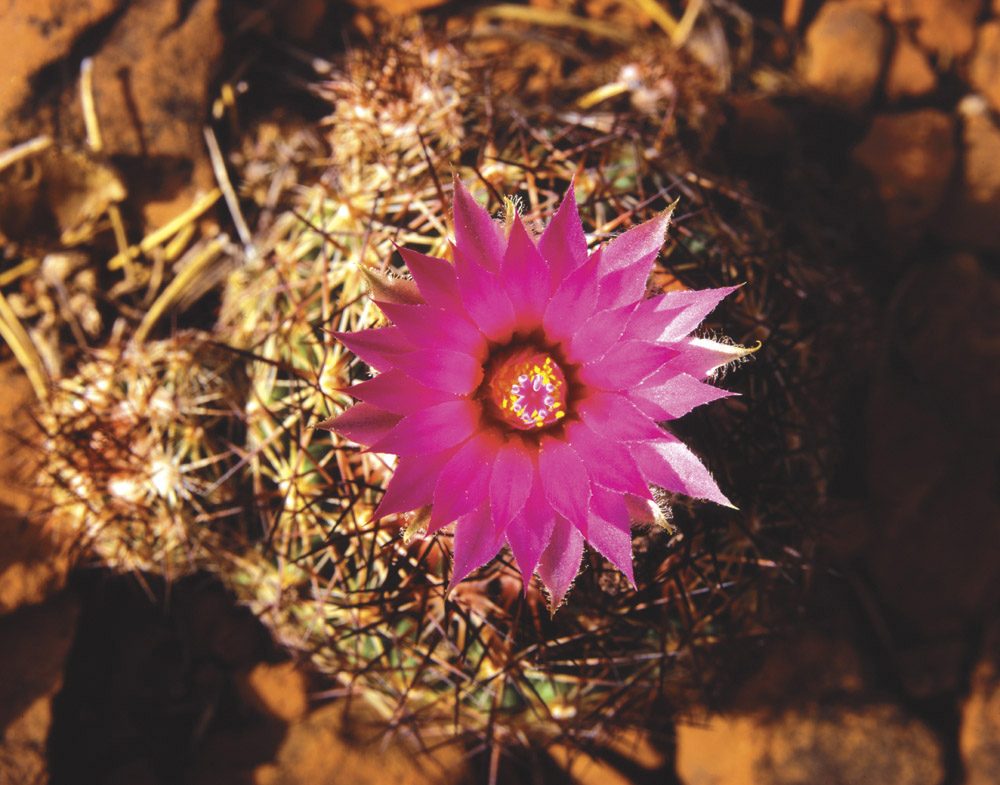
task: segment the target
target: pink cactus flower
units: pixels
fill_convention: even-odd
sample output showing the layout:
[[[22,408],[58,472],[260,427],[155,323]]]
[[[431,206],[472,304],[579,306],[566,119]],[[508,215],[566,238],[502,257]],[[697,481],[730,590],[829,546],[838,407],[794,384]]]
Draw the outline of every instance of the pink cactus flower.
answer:
[[[455,523],[453,585],[495,557],[506,542],[526,582],[536,571],[558,608],[580,568],[586,541],[633,582],[631,526],[637,503],[652,503],[651,486],[731,506],[701,461],[660,424],[730,394],[702,381],[716,369],[739,357],[745,349],[690,335],[709,312],[736,287],[647,295],[647,277],[664,241],[670,215],[663,213],[589,253],[571,186],[554,217],[536,241],[517,216],[506,230],[455,180],[453,262],[401,249],[413,279],[374,293],[391,326],[337,335],[341,342],[379,373],[348,390],[360,402],[325,425],[374,452],[398,455],[396,470],[375,513],[376,518],[430,506],[428,535]]]

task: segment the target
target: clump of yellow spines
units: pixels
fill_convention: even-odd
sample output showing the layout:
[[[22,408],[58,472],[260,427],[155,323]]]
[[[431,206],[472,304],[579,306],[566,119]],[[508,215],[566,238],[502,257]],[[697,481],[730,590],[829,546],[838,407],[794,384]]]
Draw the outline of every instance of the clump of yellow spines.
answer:
[[[238,461],[237,445],[243,436],[238,414],[246,388],[242,365],[208,335],[182,331],[170,339],[105,348],[81,363],[75,373],[59,380],[51,390],[38,422],[43,432],[45,459],[40,480],[51,504],[50,525],[74,536],[80,550],[117,569],[178,575],[213,565],[215,553],[228,543],[245,543],[245,512],[238,482],[232,481],[230,471]]]

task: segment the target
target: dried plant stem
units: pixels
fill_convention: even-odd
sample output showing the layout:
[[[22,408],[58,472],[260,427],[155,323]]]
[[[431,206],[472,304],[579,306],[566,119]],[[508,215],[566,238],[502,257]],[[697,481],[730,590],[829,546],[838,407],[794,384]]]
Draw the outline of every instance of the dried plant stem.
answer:
[[[80,98],[88,145],[95,154],[103,151],[103,141],[93,93],[93,59],[89,57],[83,59],[81,63]],[[107,211],[120,256],[125,254],[128,248],[128,242],[123,220],[120,209],[114,204],[109,204]],[[130,257],[124,255],[126,274],[128,278],[133,277]]]
[[[87,57],[82,60],[81,65],[80,96],[88,144],[93,152],[98,153],[103,150],[103,142],[93,94],[93,58]]]
[[[204,134],[217,183],[224,197],[236,229],[248,258],[253,258],[255,254],[255,248],[250,230],[241,212],[238,199],[228,174],[223,156],[214,133],[210,127],[205,127]]]
[[[679,28],[679,22],[656,0],[631,0],[632,5],[649,17],[658,25],[673,39]]]
[[[112,204],[108,206],[107,211],[111,224],[117,247],[118,247],[119,255],[123,255],[126,260],[125,267],[127,275],[131,273],[130,266],[132,261],[127,254],[129,246],[121,212],[117,205]]]
[[[168,309],[183,293],[190,284],[196,281],[205,268],[219,256],[228,241],[228,237],[221,235],[208,243],[180,272],[168,285],[153,303],[134,334],[134,341],[138,344],[144,342],[159,319]]]
[[[479,14],[483,17],[500,20],[525,22],[531,24],[555,27],[566,27],[583,31],[588,34],[613,40],[622,43],[627,43],[631,37],[629,33],[597,20],[581,17],[566,11],[554,9],[546,9],[510,4],[500,4],[486,8]]]
[[[671,37],[672,43],[676,46],[681,48],[693,30],[695,23],[702,8],[704,0],[689,0],[681,19]]]
[[[0,273],[0,287],[5,286],[23,276],[31,273],[38,269],[40,265],[40,261],[37,257],[32,257],[11,268]]]
[[[616,81],[601,86],[590,91],[576,101],[577,106],[583,109],[589,109],[604,101],[618,96],[629,91],[629,87],[627,83],[622,81]]]
[[[148,253],[177,234],[209,209],[221,197],[221,192],[217,188],[197,198],[189,208],[162,227],[152,232],[135,245],[129,247],[123,252],[118,253],[108,261],[107,266],[109,270],[117,270],[126,265],[127,261]]]
[[[39,400],[46,400],[48,393],[47,375],[40,357],[30,338],[4,296],[0,292],[0,336],[11,348],[16,358],[24,370]]]
[[[0,171],[2,171],[23,159],[44,151],[53,144],[53,140],[47,135],[42,135],[28,141],[15,146],[7,150],[0,154]]]

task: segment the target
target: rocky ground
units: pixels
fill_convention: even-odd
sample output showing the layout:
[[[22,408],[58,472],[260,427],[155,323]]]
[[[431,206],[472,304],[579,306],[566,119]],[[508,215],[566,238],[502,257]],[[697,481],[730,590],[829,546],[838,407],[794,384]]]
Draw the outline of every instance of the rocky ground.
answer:
[[[729,151],[751,178],[765,172],[778,196],[804,160],[820,186],[852,195],[831,222],[865,239],[853,264],[880,305],[879,351],[856,398],[855,429],[844,438],[855,457],[840,502],[831,509],[817,571],[800,627],[754,651],[734,693],[677,726],[672,738],[629,739],[599,760],[569,756],[559,748],[530,766],[538,782],[681,782],[687,785],[894,783],[901,785],[990,785],[1000,770],[1000,279],[1000,3],[996,0],[786,0],[779,16],[773,3],[748,3],[766,30],[778,88],[733,96],[729,114]],[[67,576],[69,556],[43,527],[44,513],[30,492],[30,449],[20,446],[31,388],[10,361],[0,367],[5,445],[0,462],[0,531],[0,785],[173,783],[480,782],[481,762],[450,751],[415,761],[407,750],[381,746],[360,718],[316,693],[308,676],[208,576],[165,585],[91,571]],[[353,12],[315,0],[303,3],[11,0],[0,14],[0,150],[44,132],[67,142],[80,136],[79,61],[93,55],[95,94],[106,156],[114,159],[147,227],[161,225],[214,180],[200,130],[211,111],[220,74],[234,70],[262,32],[281,45],[282,56],[334,32]],[[85,205],[59,223],[62,230],[88,218]],[[11,210],[10,191],[0,191],[0,207]]]

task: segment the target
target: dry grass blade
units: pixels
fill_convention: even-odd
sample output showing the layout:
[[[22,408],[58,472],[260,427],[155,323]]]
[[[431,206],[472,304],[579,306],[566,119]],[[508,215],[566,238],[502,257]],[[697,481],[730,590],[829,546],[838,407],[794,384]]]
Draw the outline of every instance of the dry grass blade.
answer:
[[[48,393],[47,374],[41,359],[33,343],[5,297],[0,292],[0,336],[9,346],[24,370],[39,400],[46,400]]]
[[[207,267],[218,259],[228,242],[228,238],[223,235],[211,239],[202,247],[195,251],[193,257],[170,282],[153,303],[134,333],[133,340],[138,343],[145,341],[153,327],[172,305],[184,295],[185,291],[193,285],[204,273]]]
[[[18,162],[38,153],[45,151],[53,145],[53,141],[49,136],[43,135],[24,142],[0,153],[0,172],[1,172]]]
[[[135,259],[141,255],[148,254],[158,247],[174,238],[184,230],[193,225],[196,220],[203,215],[217,202],[221,195],[221,191],[215,189],[196,198],[191,206],[161,227],[151,232],[138,243],[112,257],[106,265],[109,270],[121,269],[126,263],[128,259]],[[176,249],[167,254],[167,260],[175,258]]]
[[[542,8],[510,4],[499,4],[486,7],[478,13],[482,18],[506,21],[514,21],[541,26],[566,28],[580,31],[596,37],[608,39],[620,43],[627,43],[631,37],[630,33],[616,28],[599,20],[576,15],[570,12],[555,8]]]

